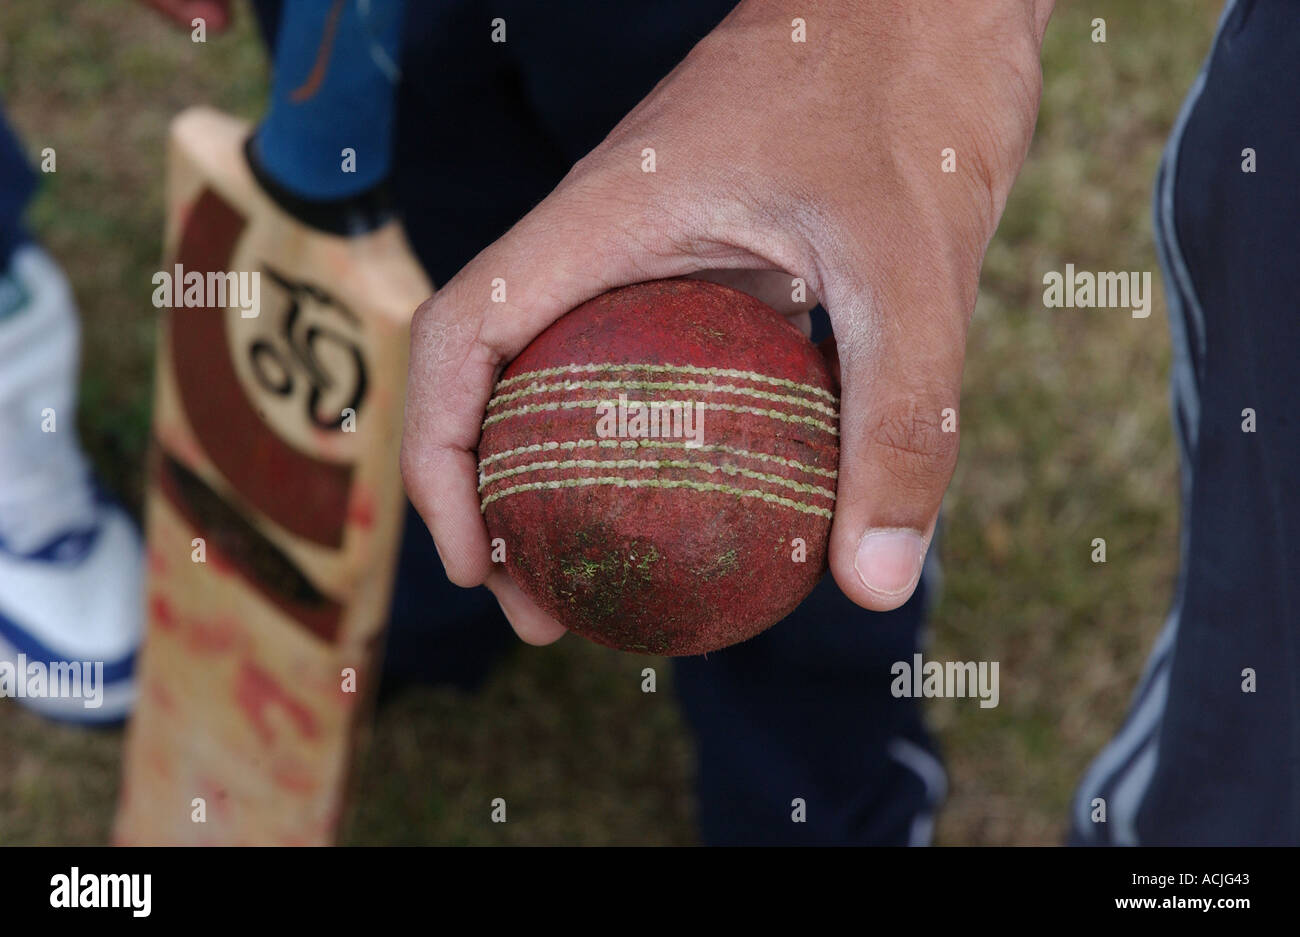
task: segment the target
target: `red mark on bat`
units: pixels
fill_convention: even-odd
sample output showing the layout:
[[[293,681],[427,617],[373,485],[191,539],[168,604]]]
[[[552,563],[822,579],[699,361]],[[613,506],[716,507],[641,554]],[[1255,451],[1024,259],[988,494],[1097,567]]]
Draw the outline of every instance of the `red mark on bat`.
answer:
[[[152,769],[158,776],[164,779],[169,779],[172,775],[172,762],[167,752],[157,748],[152,748],[149,753],[149,762]]]
[[[375,499],[369,491],[357,485],[354,491],[348,511],[348,517],[349,523],[365,530],[371,529],[375,522],[376,510]]]
[[[226,620],[206,621],[197,620],[190,621],[185,638],[188,649],[197,655],[226,653],[234,649],[239,644],[240,632],[239,626]]]
[[[148,693],[152,701],[158,705],[160,709],[167,713],[172,713],[175,709],[175,700],[171,693],[164,684],[156,680],[151,680],[148,684]]]
[[[204,776],[196,779],[196,785],[207,806],[212,809],[215,815],[220,819],[224,819],[230,817],[229,800],[229,794],[224,785],[208,777]]]
[[[174,634],[183,641],[188,651],[199,656],[229,653],[240,649],[247,644],[245,633],[237,621],[226,619],[205,620],[191,616],[178,615],[168,598],[155,592],[149,597],[150,617],[160,631]]]
[[[309,770],[299,765],[277,766],[273,776],[276,785],[288,791],[298,794],[308,794],[314,792],[318,786],[317,780]]]
[[[245,659],[241,664],[235,687],[236,701],[256,730],[263,743],[269,745],[274,739],[275,733],[267,717],[269,708],[277,707],[283,710],[295,724],[300,734],[308,738],[315,738],[318,734],[316,719],[308,707],[298,699],[287,692],[271,674]]]
[[[149,603],[151,620],[162,630],[168,632],[177,631],[178,623],[171,605],[167,598],[159,594],[155,594],[150,597]]]

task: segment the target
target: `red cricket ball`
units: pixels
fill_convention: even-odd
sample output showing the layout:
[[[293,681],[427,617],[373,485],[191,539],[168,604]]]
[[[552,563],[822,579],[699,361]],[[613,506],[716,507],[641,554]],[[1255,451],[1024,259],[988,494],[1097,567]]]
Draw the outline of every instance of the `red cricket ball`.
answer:
[[[647,282],[610,291],[575,308],[536,338],[505,370],[488,405],[478,450],[481,504],[489,531],[510,575],[535,602],[569,629],[606,646],[643,653],[677,655],[700,654],[749,639],[790,613],[817,583],[826,566],[838,466],[838,407],[833,380],[817,348],[774,310],[743,292],[700,280]]]

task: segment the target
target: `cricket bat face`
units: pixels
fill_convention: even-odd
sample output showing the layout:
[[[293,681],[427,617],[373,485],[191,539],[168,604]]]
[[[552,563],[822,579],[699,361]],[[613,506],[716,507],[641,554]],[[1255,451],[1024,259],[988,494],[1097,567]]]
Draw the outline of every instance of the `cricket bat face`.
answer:
[[[377,676],[375,664],[387,612],[403,510],[398,460],[409,316],[431,290],[395,222],[357,236],[335,236],[305,226],[279,208],[258,186],[243,154],[249,126],[208,109],[184,112],[172,126],[168,166],[166,262],[155,281],[155,305],[164,305],[158,346],[153,450],[147,500],[148,624],[139,677],[140,701],[130,729],[116,835],[121,843],[329,843],[337,832],[358,721]]]

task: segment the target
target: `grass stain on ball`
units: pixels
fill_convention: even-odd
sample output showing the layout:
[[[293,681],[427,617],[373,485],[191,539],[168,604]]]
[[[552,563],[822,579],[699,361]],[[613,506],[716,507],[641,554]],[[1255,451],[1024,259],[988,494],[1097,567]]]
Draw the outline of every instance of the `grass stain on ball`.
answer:
[[[833,380],[821,355],[800,331],[759,300],[725,286],[694,280],[666,280],[633,285],[605,293],[572,310],[539,335],[504,371],[489,402],[478,449],[481,504],[490,536],[505,543],[505,569],[525,593],[566,628],[601,644],[627,651],[669,655],[699,655],[749,639],[790,614],[825,572],[838,466],[838,407]]]

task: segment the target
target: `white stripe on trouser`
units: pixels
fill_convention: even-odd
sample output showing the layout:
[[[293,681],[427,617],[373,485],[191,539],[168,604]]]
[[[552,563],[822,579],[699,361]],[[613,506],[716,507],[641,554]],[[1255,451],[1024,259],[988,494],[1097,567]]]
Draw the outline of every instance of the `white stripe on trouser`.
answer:
[[[909,739],[898,737],[890,741],[888,752],[896,761],[916,774],[923,784],[927,805],[931,808],[914,817],[909,837],[909,846],[929,846],[933,838],[934,812],[946,796],[947,778],[941,762],[929,751]]]
[[[1127,772],[1119,778],[1111,796],[1109,818],[1112,845],[1120,846],[1138,846],[1136,826],[1137,810],[1155,772],[1158,760],[1159,740],[1158,730],[1145,744],[1139,755],[1133,760]]]
[[[1122,729],[1092,763],[1079,787],[1074,805],[1076,831],[1091,840],[1097,831],[1091,821],[1091,800],[1110,790],[1107,806],[1107,827],[1115,844],[1138,845],[1136,818],[1159,762],[1159,733],[1168,698],[1173,653],[1178,634],[1184,582],[1180,576],[1174,607],[1155,645],[1134,698],[1134,708]],[[1192,372],[1190,349],[1194,341],[1198,360],[1205,362],[1206,321],[1178,241],[1175,212],[1175,190],[1179,152],[1188,123],[1207,82],[1208,69],[1237,0],[1228,0],[1220,17],[1210,52],[1181,108],[1163,156],[1160,190],[1154,199],[1158,218],[1156,246],[1166,277],[1175,281],[1166,293],[1174,353],[1172,382],[1175,412],[1182,411],[1187,435],[1178,432],[1183,467],[1180,567],[1187,569],[1187,514],[1192,498],[1190,465],[1195,452],[1200,411],[1199,375]]]
[[[1102,796],[1102,791],[1119,783],[1115,776],[1140,748],[1150,743],[1159,729],[1166,703],[1173,643],[1177,633],[1178,615],[1176,610],[1169,617],[1148,660],[1145,672],[1134,697],[1134,706],[1121,730],[1103,749],[1089,768],[1076,793],[1075,810],[1075,824],[1079,833],[1091,839],[1094,831],[1091,816],[1093,798]],[[1128,821],[1119,821],[1120,825],[1131,824],[1136,813],[1137,803],[1116,804],[1113,794],[1106,811],[1108,829],[1118,813],[1129,811]]]

